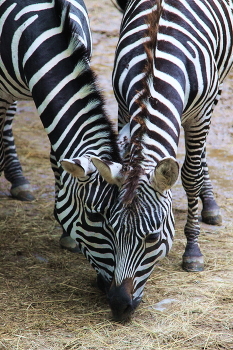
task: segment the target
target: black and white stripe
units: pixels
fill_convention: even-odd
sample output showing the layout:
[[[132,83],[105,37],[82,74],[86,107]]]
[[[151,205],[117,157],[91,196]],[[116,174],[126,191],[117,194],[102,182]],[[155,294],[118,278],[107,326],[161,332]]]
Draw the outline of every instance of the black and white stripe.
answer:
[[[16,149],[12,129],[12,124],[14,116],[16,112],[17,107],[17,103],[15,102],[7,109],[6,113],[3,131],[4,159],[5,157],[4,172],[5,178],[11,183],[11,187],[10,191],[13,197],[22,201],[30,201],[35,199],[32,193],[30,183],[25,177],[23,173],[22,167],[19,160]]]
[[[104,109],[104,101],[96,83],[95,75],[90,68],[89,61],[91,53],[91,41],[87,11],[82,0],[71,0],[67,1],[59,0],[43,1],[27,0],[23,1],[8,0],[1,2],[0,13],[1,17],[0,32],[1,45],[0,82],[0,123],[2,132],[4,125],[6,112],[16,100],[33,99],[42,122],[51,144],[51,164],[54,171],[56,186],[55,215],[64,230],[63,243],[69,242],[69,237],[77,241],[82,251],[101,277],[109,283],[112,279],[115,263],[112,230],[106,219],[111,205],[118,192],[117,186],[109,185],[98,173],[90,159],[93,156],[109,161],[120,161],[116,135]],[[0,169],[4,170],[6,158],[4,154],[4,137],[0,145]]]
[[[171,247],[174,234],[171,188],[178,176],[176,156],[181,124],[185,128],[187,153],[181,176],[189,199],[188,220],[185,231],[188,241],[184,257],[184,268],[194,270],[203,268],[202,256],[197,243],[199,228],[197,220],[197,199],[201,196],[207,212],[219,214],[217,205],[214,200],[205,157],[205,140],[213,107],[217,100],[222,82],[232,63],[232,14],[229,4],[215,0],[207,1],[194,0],[174,2],[157,2],[146,0],[132,0],[127,3],[121,27],[119,43],[117,48],[113,76],[114,87],[119,106],[120,145],[124,159],[121,165],[115,136],[112,127],[104,112],[102,99],[89,66],[90,47],[88,30],[78,29],[80,23],[85,23],[85,7],[82,1],[70,1],[70,9],[62,1],[40,2],[15,2],[7,0],[1,3],[1,39],[4,49],[1,53],[1,76],[0,87],[1,111],[6,111],[15,100],[33,98],[51,143],[51,162],[56,181],[56,194],[55,213],[66,234],[78,242],[82,251],[98,273],[98,284],[106,291],[115,318],[124,319],[131,315],[141,299],[145,283],[152,271],[156,262],[167,254]],[[2,142],[0,149],[2,170],[4,166],[4,146]],[[83,19],[76,26],[70,12]],[[4,127],[4,112],[1,113],[0,122]]]
[[[212,111],[219,98],[222,83],[232,64],[232,2],[216,0],[183,0],[179,1],[167,0],[136,0],[122,1],[117,2],[124,12],[116,54],[113,75],[113,85],[119,108],[119,128],[122,132],[121,142],[124,152],[123,169],[117,173],[113,164],[109,166],[99,158],[92,160],[107,181],[118,184],[121,188],[118,197],[111,209],[109,221],[115,232],[116,266],[113,282],[109,293],[113,309],[120,318],[130,314],[141,298],[144,285],[157,260],[167,254],[171,247],[174,234],[174,222],[171,207],[172,198],[170,189],[177,179],[178,173],[176,158],[181,125],[185,129],[186,155],[182,171],[182,181],[188,197],[188,217],[185,229],[187,244],[183,259],[183,267],[188,270],[195,271],[203,270],[203,258],[197,242],[199,233],[198,214],[198,196],[203,200],[203,220],[210,223],[219,223],[221,216],[214,198],[206,161],[205,150],[206,136],[208,132]],[[125,303],[123,308],[121,301],[124,297]]]

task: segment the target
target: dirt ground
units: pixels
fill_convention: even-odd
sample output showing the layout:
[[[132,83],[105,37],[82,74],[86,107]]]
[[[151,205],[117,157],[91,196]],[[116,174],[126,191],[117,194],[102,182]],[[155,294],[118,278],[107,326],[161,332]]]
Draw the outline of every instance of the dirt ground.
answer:
[[[126,350],[165,350],[228,350],[233,349],[233,194],[232,184],[233,162],[232,142],[233,136],[232,94],[233,90],[232,73],[225,82],[222,98],[215,111],[208,140],[209,165],[217,200],[222,209],[223,225],[217,227],[201,224],[200,244],[205,257],[205,271],[200,273],[188,273],[183,271],[180,266],[185,244],[183,231],[186,215],[186,198],[180,182],[174,188],[174,211],[176,223],[176,235],[173,248],[169,256],[157,265],[146,286],[143,301],[135,313],[130,323],[124,325],[112,322],[109,308],[105,298],[95,285],[95,273],[82,255],[69,253],[60,249],[58,241],[62,231],[53,218],[54,182],[49,162],[49,143],[32,102],[20,102],[14,126],[14,130],[17,148],[25,173],[32,185],[36,200],[30,203],[20,202],[12,199],[9,192],[10,185],[2,176],[0,180],[0,350]],[[96,0],[86,0],[93,33],[93,67],[97,73],[107,101],[107,110],[113,119],[117,116],[117,108],[111,88],[111,72],[121,15],[108,0],[102,1],[100,6]],[[182,135],[179,150],[179,160],[181,164],[184,154]]]

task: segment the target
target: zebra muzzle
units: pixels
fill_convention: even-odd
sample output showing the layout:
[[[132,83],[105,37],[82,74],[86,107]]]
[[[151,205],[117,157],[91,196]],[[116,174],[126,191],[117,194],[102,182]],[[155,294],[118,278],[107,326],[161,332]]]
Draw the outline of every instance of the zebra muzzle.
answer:
[[[141,301],[138,299],[133,300],[133,280],[132,278],[128,278],[123,281],[121,285],[116,285],[115,279],[113,279],[113,281],[109,290],[108,295],[108,299],[111,309],[114,321],[128,321],[132,315],[135,309]]]

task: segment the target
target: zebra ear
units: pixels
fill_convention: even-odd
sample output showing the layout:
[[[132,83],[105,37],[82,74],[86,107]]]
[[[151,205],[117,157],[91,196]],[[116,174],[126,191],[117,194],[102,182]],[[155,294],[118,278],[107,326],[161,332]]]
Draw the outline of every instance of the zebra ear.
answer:
[[[61,162],[61,164],[64,170],[65,170],[73,176],[76,177],[84,177],[93,172],[96,170],[94,166],[91,162],[90,160],[85,157],[77,157],[79,158],[69,159],[63,159]]]
[[[118,186],[121,186],[123,177],[121,173],[122,165],[119,163],[103,160],[97,157],[92,157],[91,159],[93,163],[99,172],[102,177],[110,184],[114,184]]]
[[[162,192],[169,189],[174,185],[178,178],[179,172],[179,166],[177,161],[173,157],[163,158],[160,162],[159,161],[155,169],[152,180],[152,185],[157,191]]]

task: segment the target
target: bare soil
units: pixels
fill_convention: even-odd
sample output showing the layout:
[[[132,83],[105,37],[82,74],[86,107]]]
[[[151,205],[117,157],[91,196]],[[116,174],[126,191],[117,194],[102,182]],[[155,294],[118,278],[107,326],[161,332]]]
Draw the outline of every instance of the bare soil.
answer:
[[[36,111],[32,102],[20,102],[14,125],[14,132],[18,151],[26,176],[30,180],[36,199],[32,202],[20,202],[12,199],[9,192],[10,184],[1,176],[0,181],[0,350],[106,350],[144,349],[159,350],[202,350],[233,349],[233,191],[232,187],[233,157],[232,147],[233,133],[232,97],[233,87],[232,72],[226,80],[221,100],[215,111],[208,140],[209,165],[217,200],[222,209],[223,221],[222,226],[211,226],[201,223],[200,244],[205,257],[205,271],[198,273],[186,273],[181,268],[181,260],[185,244],[183,229],[185,223],[187,206],[186,198],[180,182],[174,187],[174,211],[176,223],[176,235],[173,248],[169,256],[157,265],[146,286],[143,301],[128,324],[122,325],[112,321],[109,308],[105,297],[95,286],[95,273],[81,254],[73,254],[60,249],[59,242],[61,231],[53,216],[54,194],[54,181],[49,161],[49,143]],[[107,101],[107,111],[115,121],[117,114],[117,108],[111,88],[111,74],[121,15],[108,0],[103,0],[100,5],[96,0],[86,0],[93,33],[93,57],[92,64],[99,77],[99,81]],[[179,160],[181,164],[184,154],[184,144],[182,135],[179,150]]]

